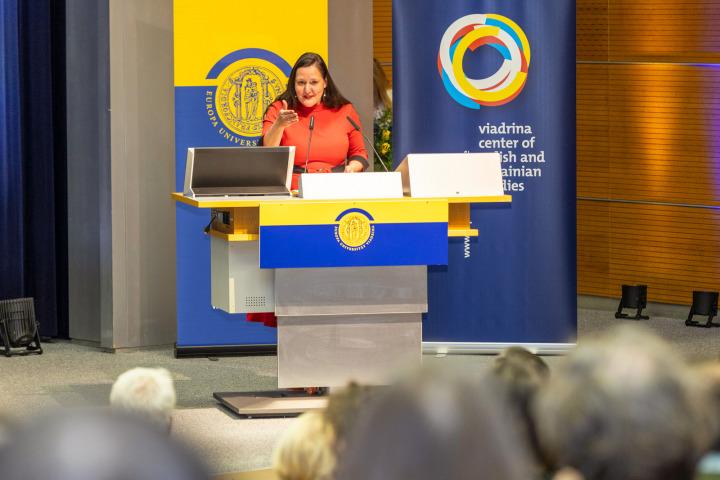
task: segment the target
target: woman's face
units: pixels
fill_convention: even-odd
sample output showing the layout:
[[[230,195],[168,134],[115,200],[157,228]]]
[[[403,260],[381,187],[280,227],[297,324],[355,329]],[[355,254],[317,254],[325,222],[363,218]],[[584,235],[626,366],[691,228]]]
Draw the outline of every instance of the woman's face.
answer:
[[[323,77],[319,68],[314,64],[309,66],[296,69],[295,86],[295,93],[298,100],[304,107],[313,107],[321,102],[327,83]]]

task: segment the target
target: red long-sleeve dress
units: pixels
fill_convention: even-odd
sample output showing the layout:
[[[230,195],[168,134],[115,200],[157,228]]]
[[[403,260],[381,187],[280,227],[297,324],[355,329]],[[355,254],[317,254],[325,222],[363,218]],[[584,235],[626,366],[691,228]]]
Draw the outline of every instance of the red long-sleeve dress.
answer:
[[[298,104],[296,112],[300,121],[284,129],[280,142],[280,146],[295,145],[294,173],[292,189],[297,189],[297,182],[300,173],[305,171],[305,163],[309,158],[307,171],[313,173],[337,171],[342,172],[346,160],[359,160],[366,168],[368,155],[364,146],[362,134],[354,129],[347,117],[351,118],[359,125],[359,118],[352,104],[347,104],[332,110],[321,103],[310,108]],[[266,134],[278,117],[282,104],[279,100],[269,106],[263,121],[263,135]],[[314,116],[314,129],[308,157],[308,144],[310,116]]]

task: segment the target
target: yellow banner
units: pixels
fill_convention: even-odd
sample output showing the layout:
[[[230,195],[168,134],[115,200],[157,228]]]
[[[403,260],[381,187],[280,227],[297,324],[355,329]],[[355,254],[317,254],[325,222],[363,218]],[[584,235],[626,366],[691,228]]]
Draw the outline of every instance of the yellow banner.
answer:
[[[292,65],[303,52],[312,51],[327,57],[328,31],[327,0],[256,2],[229,0],[174,0],[174,52],[176,119],[176,134],[189,145],[255,146],[262,133],[262,118],[268,106],[285,90]]]
[[[196,86],[215,85],[216,80],[205,78],[217,62],[233,52],[244,49],[263,49],[274,53],[292,65],[303,52],[312,51],[320,54],[327,60],[328,40],[328,11],[327,0],[307,0],[301,2],[294,0],[255,1],[220,0],[174,0],[174,14],[175,86]]]

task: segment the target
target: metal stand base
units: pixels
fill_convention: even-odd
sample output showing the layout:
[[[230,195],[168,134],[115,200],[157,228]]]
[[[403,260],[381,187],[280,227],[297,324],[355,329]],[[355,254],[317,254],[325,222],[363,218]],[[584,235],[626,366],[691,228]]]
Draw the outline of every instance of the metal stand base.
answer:
[[[707,321],[704,323],[702,323],[692,319],[694,315],[692,311],[685,322],[685,326],[709,328],[714,327],[720,327],[720,324],[716,323],[713,323],[713,319],[715,314],[711,313],[708,317]]]
[[[243,392],[214,392],[213,397],[224,407],[243,418],[259,418],[290,417],[297,416],[307,411],[324,409],[327,404],[327,396],[315,395],[310,395],[302,391],[289,391],[277,390],[275,391]]]
[[[638,307],[635,316],[631,316],[628,314],[622,312],[623,307],[622,306],[622,300],[615,315],[615,318],[618,319],[641,320],[649,320],[650,316],[642,315],[642,311],[645,307],[644,306]]]

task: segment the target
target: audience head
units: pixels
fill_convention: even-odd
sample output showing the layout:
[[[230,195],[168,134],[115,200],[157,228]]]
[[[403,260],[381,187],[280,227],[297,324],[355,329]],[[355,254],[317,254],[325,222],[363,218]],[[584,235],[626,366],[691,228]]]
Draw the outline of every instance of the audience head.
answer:
[[[173,381],[169,371],[163,368],[135,368],[122,373],[113,385],[110,396],[110,403],[112,408],[140,416],[153,422],[162,427],[170,428],[172,413],[176,404],[176,394]]]
[[[312,411],[303,414],[284,432],[275,449],[273,457],[273,468],[279,480],[331,480],[335,465],[335,457],[333,446],[335,439],[333,429],[327,422],[322,412]]]
[[[534,399],[540,389],[546,384],[550,374],[549,368],[542,358],[524,348],[514,346],[506,349],[495,358],[491,370],[491,374],[502,388],[509,406],[520,422],[520,427],[525,431],[527,442],[535,456],[540,467],[546,467],[537,437],[535,422],[531,406]]]
[[[371,387],[365,386],[352,382],[342,389],[337,391],[333,391],[329,398],[327,407],[324,411],[325,419],[331,426],[335,434],[335,449],[338,453],[343,450],[348,435],[352,428],[359,413],[364,405],[368,402],[371,397],[372,391]]]
[[[344,452],[339,461],[337,478],[345,480],[417,480],[445,478],[459,480],[469,479],[478,480],[486,479],[525,480],[529,477],[527,469],[527,452],[510,419],[492,393],[492,388],[479,388],[476,384],[455,378],[449,373],[427,372],[413,380],[383,389],[372,398],[355,423]]]
[[[714,415],[715,423],[715,431],[710,449],[716,452],[720,452],[720,363],[716,360],[701,363],[695,366],[695,370],[700,377],[702,382],[706,389],[710,400],[709,407]]]
[[[136,417],[98,411],[82,412],[67,412],[32,423],[16,433],[8,447],[0,452],[0,476],[4,480],[25,480],[32,479],[55,480],[153,480],[162,479],[185,480],[207,480],[209,476],[205,468],[192,452],[171,440],[167,435],[143,422]]]
[[[576,468],[587,480],[622,480],[691,479],[696,461],[709,440],[710,435],[704,403],[705,399],[697,377],[671,347],[648,330],[624,326],[583,341],[556,371],[538,397],[537,408],[538,431],[541,443],[558,465]]]
[[[505,386],[511,400],[522,408],[526,407],[531,398],[546,382],[550,375],[550,371],[544,360],[537,355],[521,347],[510,347],[501,352],[494,360],[491,371],[494,377]]]

